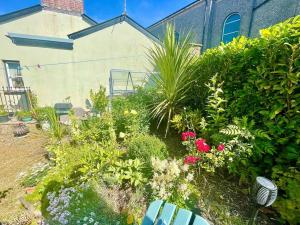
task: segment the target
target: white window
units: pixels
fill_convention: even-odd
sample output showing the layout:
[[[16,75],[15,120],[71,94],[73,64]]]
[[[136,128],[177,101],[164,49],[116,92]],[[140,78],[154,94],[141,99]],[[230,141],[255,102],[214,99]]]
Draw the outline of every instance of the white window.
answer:
[[[21,71],[20,62],[18,61],[4,61],[6,72],[7,84],[9,88],[20,88],[24,87],[23,78],[22,80]]]
[[[241,16],[237,13],[233,13],[235,14],[232,14],[226,18],[224,23],[223,28],[222,41],[225,43],[231,42],[235,37],[239,36],[240,32],[240,30]]]

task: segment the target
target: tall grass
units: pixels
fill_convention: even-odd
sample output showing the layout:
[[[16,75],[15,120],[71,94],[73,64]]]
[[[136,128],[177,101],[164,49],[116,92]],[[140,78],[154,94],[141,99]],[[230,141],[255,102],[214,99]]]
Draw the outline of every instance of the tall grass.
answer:
[[[167,134],[169,129],[170,121],[176,110],[182,106],[182,103],[188,98],[187,93],[192,86],[194,69],[195,55],[193,55],[190,43],[192,38],[190,33],[189,33],[179,40],[176,39],[175,30],[173,25],[167,25],[166,32],[163,42],[160,44],[156,43],[152,49],[149,49],[148,57],[152,65],[155,69],[155,73],[152,74],[152,81],[157,90],[159,97],[154,103],[152,112],[152,116],[158,120],[158,128],[164,120],[166,124],[165,136]]]
[[[63,135],[63,128],[61,124],[60,123],[58,116],[57,116],[54,108],[50,108],[50,107],[45,109],[45,113],[48,121],[49,121],[50,125],[50,131],[53,137],[58,138],[56,139],[61,140]]]

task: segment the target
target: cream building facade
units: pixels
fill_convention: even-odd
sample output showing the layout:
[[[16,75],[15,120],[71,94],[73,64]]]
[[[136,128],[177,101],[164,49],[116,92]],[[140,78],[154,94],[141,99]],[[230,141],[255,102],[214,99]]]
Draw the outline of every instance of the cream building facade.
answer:
[[[68,97],[74,106],[84,107],[89,95],[90,89],[97,89],[101,85],[105,86],[108,91],[110,70],[115,69],[121,69],[137,71],[145,71],[151,69],[146,56],[148,50],[157,39],[146,30],[130,18],[123,15],[99,24],[83,14],[83,0],[70,0],[66,1],[69,5],[53,5],[50,0],[43,0],[41,5],[36,6],[8,14],[0,16],[0,86],[15,88],[23,85],[30,88],[38,97],[40,105],[52,105],[63,101]],[[69,7],[80,2],[79,6]]]

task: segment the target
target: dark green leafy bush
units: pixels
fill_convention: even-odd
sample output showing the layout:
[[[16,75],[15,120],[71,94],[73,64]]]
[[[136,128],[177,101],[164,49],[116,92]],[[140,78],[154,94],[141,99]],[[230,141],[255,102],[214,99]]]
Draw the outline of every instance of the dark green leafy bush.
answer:
[[[208,114],[204,110],[209,90],[204,85],[217,73],[224,83],[222,88],[224,92],[224,96],[227,101],[224,115],[227,121],[232,121],[234,117],[246,116],[251,120],[255,120],[255,127],[265,131],[272,141],[262,140],[256,143],[253,156],[241,172],[255,176],[259,174],[271,177],[273,167],[277,169],[275,174],[288,173],[287,167],[299,168],[297,161],[300,156],[299,148],[300,140],[300,84],[300,47],[299,43],[300,33],[300,15],[267,29],[261,31],[261,38],[251,39],[241,37],[226,45],[222,45],[216,48],[207,50],[200,58],[197,64],[196,82],[189,93],[190,101],[186,105],[202,110],[202,115]],[[290,200],[294,204],[299,200],[299,196],[292,195],[291,185],[280,186],[281,207],[277,206],[279,213],[292,224],[295,224],[292,214],[299,214],[299,207],[289,211],[283,205],[290,205]],[[286,183],[299,185],[299,179],[293,176],[285,176]],[[280,181],[279,176],[274,176],[275,181]]]
[[[133,159],[137,158],[143,161],[148,168],[152,167],[151,166],[151,157],[155,157],[160,159],[164,159],[167,158],[168,154],[167,148],[164,142],[160,140],[160,139],[156,137],[151,135],[146,134],[144,135],[139,135],[130,139],[127,145],[128,149],[128,157]]]

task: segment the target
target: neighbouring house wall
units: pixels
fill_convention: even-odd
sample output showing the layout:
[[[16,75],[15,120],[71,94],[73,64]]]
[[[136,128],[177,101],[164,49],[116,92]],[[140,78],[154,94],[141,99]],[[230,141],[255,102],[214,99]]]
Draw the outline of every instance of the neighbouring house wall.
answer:
[[[250,35],[253,37],[255,37],[259,36],[259,30],[268,27],[285,20],[296,15],[300,15],[300,1],[298,0],[275,0],[263,1],[261,0],[261,2],[266,2],[254,11],[253,18],[252,27]]]
[[[148,30],[156,36],[160,38],[160,39],[164,37],[167,22],[168,23],[173,23],[175,26],[176,31],[182,34],[190,31],[192,34],[194,38],[193,42],[200,43],[202,42],[204,25],[205,15],[205,1],[203,1],[197,5],[192,7],[192,8],[187,10],[180,14],[173,17],[154,26],[149,28]]]
[[[199,3],[194,3],[193,7],[185,9],[171,16],[164,19],[155,25],[149,27],[148,30],[161,39],[165,31],[165,27],[167,23],[175,23],[176,29],[179,33],[181,31],[176,27],[185,27],[186,30],[191,30],[196,36],[195,42],[203,45],[202,49],[205,50],[205,49],[217,46],[221,43],[222,39],[224,20],[230,15],[234,13],[239,13],[241,17],[240,35],[255,37],[259,35],[259,30],[270,26],[294,16],[300,14],[300,0],[199,0]],[[205,32],[203,28],[205,22],[206,30]],[[211,9],[211,13],[209,13],[210,5],[212,5]],[[205,13],[207,18],[205,21]]]
[[[147,37],[126,22],[123,22],[81,38],[74,40],[74,46],[73,50],[67,50],[48,48],[21,46],[16,46],[9,38],[4,36],[4,34],[11,31],[9,24],[5,24],[5,28],[0,24],[0,59],[19,60],[23,67],[22,74],[25,85],[30,87],[37,95],[41,105],[52,105],[58,102],[62,102],[66,98],[70,96],[74,106],[85,107],[85,101],[89,96],[89,89],[98,89],[100,84],[108,87],[109,73],[110,69],[128,69],[138,71],[144,71],[151,68],[145,54],[148,48],[152,46],[153,42]],[[3,66],[1,64],[0,78],[5,77]],[[13,32],[24,33],[21,28],[20,30],[14,29]],[[26,69],[25,65],[34,65]],[[23,26],[28,27],[27,21]],[[43,35],[42,34],[35,31],[35,34]],[[11,27],[16,28],[15,23]],[[0,81],[0,87],[4,84]],[[55,64],[53,65],[44,65],[46,64]]]
[[[214,3],[211,17],[212,15],[212,22],[209,26],[211,30],[209,33],[211,35],[207,44],[204,48],[209,48],[217,46],[222,42],[223,27],[225,19],[230,15],[234,13],[240,14],[241,18],[240,34],[247,36],[249,31],[249,28],[251,20],[251,16],[253,4],[253,0],[218,0]]]
[[[0,40],[5,39],[5,35],[9,32],[16,33],[32,35],[37,35],[63,38],[67,38],[67,35],[73,32],[78,31],[85,28],[90,27],[90,24],[84,21],[81,16],[72,15],[68,14],[51,11],[46,10],[42,10],[42,11],[34,13],[30,15],[12,20],[8,22],[0,24]]]

